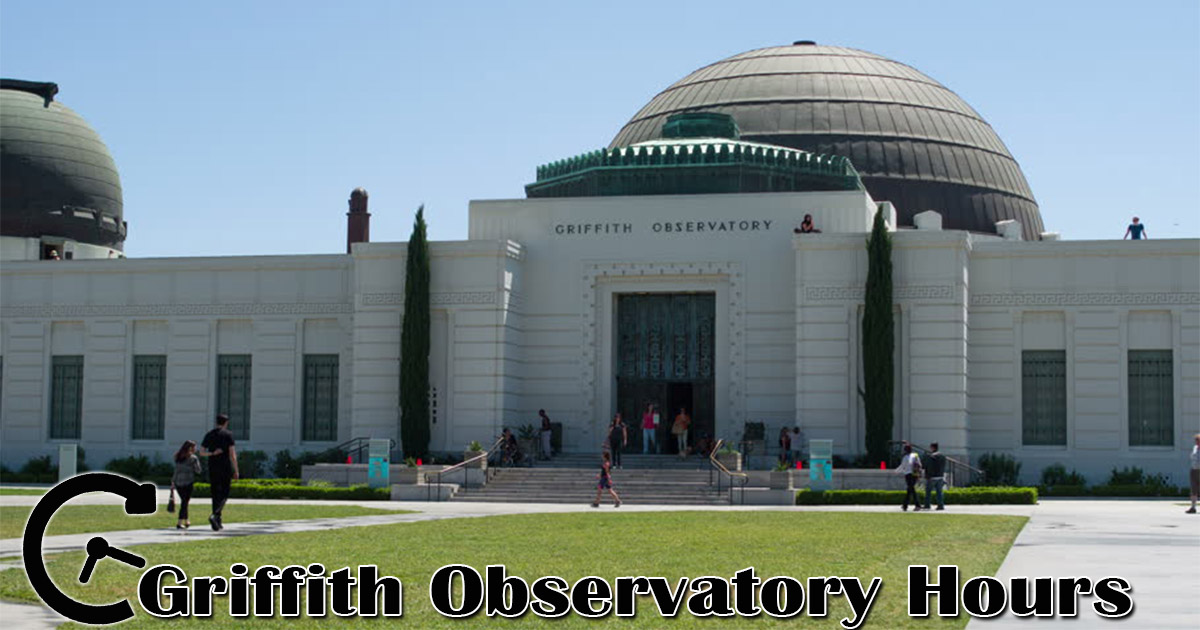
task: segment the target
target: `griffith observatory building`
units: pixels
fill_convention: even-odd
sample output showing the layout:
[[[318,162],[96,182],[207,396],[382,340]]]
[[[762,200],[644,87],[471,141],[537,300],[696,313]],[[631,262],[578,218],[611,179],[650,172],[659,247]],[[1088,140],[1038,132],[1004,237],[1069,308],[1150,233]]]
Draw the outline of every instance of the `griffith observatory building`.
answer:
[[[694,433],[738,441],[748,423],[764,423],[771,446],[781,427],[799,425],[809,438],[833,439],[834,452],[851,458],[865,451],[861,335],[869,230],[881,208],[893,240],[895,323],[895,439],[938,443],[951,456],[1013,455],[1028,482],[1056,462],[1101,483],[1113,467],[1138,466],[1181,483],[1192,436],[1200,430],[1200,243],[1194,239],[1070,241],[1044,231],[1039,207],[1015,159],[985,120],[956,94],[912,67],[868,52],[801,42],[737,54],[697,70],[663,90],[631,118],[606,147],[538,167],[524,198],[470,202],[467,240],[431,242],[431,451],[460,452],[473,439],[487,444],[504,428],[535,422],[539,408],[561,424],[564,451],[596,452],[614,413],[625,415],[633,451],[640,451],[640,410],[651,401],[664,410],[689,409]],[[399,439],[400,339],[407,243],[370,241],[367,191],[358,188],[350,196],[345,254],[126,259],[121,186],[116,166],[99,136],[79,115],[55,100],[56,85],[4,79],[0,96],[0,461],[12,469],[67,442],[83,445],[92,467],[135,452],[165,458],[184,440],[202,437],[218,412],[230,414],[239,449],[320,451],[356,437]],[[821,232],[796,233],[806,214]]]

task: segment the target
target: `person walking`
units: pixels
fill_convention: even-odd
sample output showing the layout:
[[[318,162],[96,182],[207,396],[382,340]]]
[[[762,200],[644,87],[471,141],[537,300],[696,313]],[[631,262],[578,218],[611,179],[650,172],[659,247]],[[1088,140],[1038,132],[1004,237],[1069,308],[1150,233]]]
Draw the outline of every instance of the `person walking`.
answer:
[[[608,429],[607,440],[609,449],[612,454],[612,463],[617,469],[621,468],[621,453],[623,448],[627,445],[628,437],[627,427],[622,421],[622,417],[620,413],[614,415],[613,420]]]
[[[552,434],[552,429],[551,422],[544,409],[539,409],[539,414],[541,421],[540,435],[541,441],[542,458],[548,460],[553,456],[551,440]]]
[[[188,509],[194,486],[195,477],[201,472],[200,461],[196,454],[196,442],[187,439],[174,456],[175,468],[172,478],[172,489],[179,494],[180,501],[176,529],[187,529],[190,525]]]
[[[607,451],[602,454],[602,459],[595,498],[591,505],[594,508],[598,508],[603,491],[607,489],[614,501],[614,507],[620,507],[621,503],[620,498],[613,487],[611,476],[611,465],[609,453]]]
[[[681,407],[673,422],[672,433],[676,439],[677,452],[679,458],[686,458],[688,453],[688,430],[691,423],[691,419],[687,414],[685,409]]]
[[[904,475],[906,487],[906,494],[901,509],[907,512],[910,499],[914,507],[914,511],[921,511],[921,505],[917,498],[915,490],[915,484],[920,475],[920,461],[918,456],[914,453],[911,445],[905,442],[903,449],[903,455],[895,473]]]
[[[648,403],[642,418],[642,442],[642,454],[649,454],[657,451],[655,436],[657,422],[653,404]]]
[[[200,455],[209,457],[209,478],[211,490],[212,512],[208,520],[214,532],[223,529],[222,512],[230,494],[231,482],[239,478],[234,438],[228,427],[230,420],[226,414],[217,414],[216,419],[216,426],[206,434],[202,441]]]
[[[1125,234],[1123,240],[1127,239],[1138,240],[1149,239],[1145,232],[1145,225],[1139,222],[1139,218],[1135,216],[1132,219],[1132,223],[1128,226]]]
[[[1194,435],[1194,445],[1190,455],[1190,468],[1189,473],[1191,506],[1185,513],[1193,514],[1197,514],[1197,501],[1200,496],[1200,434]]]
[[[944,455],[939,450],[939,445],[936,441],[930,444],[930,451],[926,457],[924,468],[926,478],[925,501],[924,506],[926,510],[931,509],[931,493],[936,492],[937,500],[937,510],[944,510],[945,468],[946,460]]]
[[[781,427],[780,434],[778,439],[780,450],[779,461],[789,466],[793,465],[790,450],[791,439],[787,427]]]

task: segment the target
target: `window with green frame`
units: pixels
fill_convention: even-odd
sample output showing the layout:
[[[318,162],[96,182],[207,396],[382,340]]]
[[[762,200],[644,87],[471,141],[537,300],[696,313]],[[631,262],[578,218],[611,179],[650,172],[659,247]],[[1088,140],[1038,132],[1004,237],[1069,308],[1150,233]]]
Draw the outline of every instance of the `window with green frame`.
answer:
[[[1134,446],[1173,446],[1174,421],[1173,412],[1173,358],[1171,350],[1128,350],[1128,365],[1129,445]]]
[[[335,354],[313,354],[304,356],[303,411],[302,441],[333,441],[337,439],[338,401],[339,356]]]
[[[133,365],[133,384],[131,414],[132,440],[162,440],[164,435],[166,367],[166,355],[135,355]]]
[[[50,439],[81,439],[82,393],[84,357],[80,355],[52,356],[51,372],[50,413]]]
[[[229,429],[236,440],[249,440],[250,433],[252,358],[249,354],[237,355],[218,355],[217,368],[217,414],[227,414],[230,420]]]
[[[1066,446],[1066,350],[1027,350],[1022,352],[1022,441],[1024,445],[1043,445]]]

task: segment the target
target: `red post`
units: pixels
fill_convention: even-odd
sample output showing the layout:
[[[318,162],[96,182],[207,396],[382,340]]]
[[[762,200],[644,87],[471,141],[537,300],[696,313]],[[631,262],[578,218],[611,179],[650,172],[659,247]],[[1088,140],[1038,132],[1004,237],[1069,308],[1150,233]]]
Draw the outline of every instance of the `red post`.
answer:
[[[887,469],[885,461],[881,461],[880,464],[880,470],[885,470]]]
[[[421,457],[416,460],[416,465],[418,466],[422,466],[423,464]]]
[[[352,464],[352,456],[348,455],[347,454],[346,460],[346,464]]]
[[[797,461],[796,464],[796,469],[799,470],[803,470],[803,465],[802,461]]]

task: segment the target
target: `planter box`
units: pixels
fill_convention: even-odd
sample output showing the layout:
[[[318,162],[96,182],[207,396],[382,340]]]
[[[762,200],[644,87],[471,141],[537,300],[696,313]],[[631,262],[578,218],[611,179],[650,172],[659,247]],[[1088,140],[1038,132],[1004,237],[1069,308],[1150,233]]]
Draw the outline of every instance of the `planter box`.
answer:
[[[397,469],[394,468],[389,471],[390,481],[392,484],[413,485],[423,483],[423,475],[420,467],[405,467]]]
[[[785,470],[783,471],[771,471],[770,474],[768,488],[775,490],[789,490],[793,488],[792,479],[792,470]]]
[[[474,468],[487,469],[487,458],[483,458],[478,461],[466,464],[464,468]],[[483,453],[483,451],[465,451],[463,454],[463,460],[466,461],[472,458],[477,457]]]
[[[734,453],[730,454],[717,454],[716,460],[726,467],[729,470],[735,472],[741,471],[742,465],[742,457],[741,453]]]

